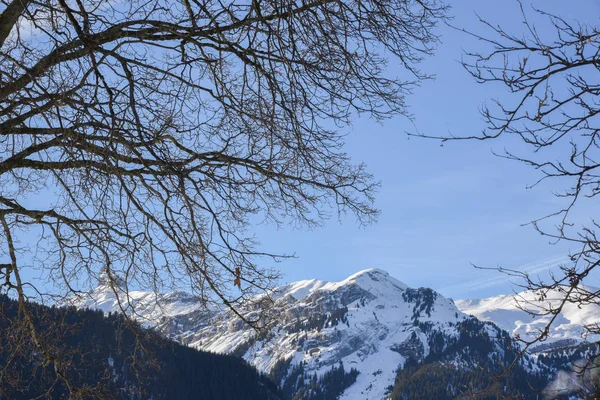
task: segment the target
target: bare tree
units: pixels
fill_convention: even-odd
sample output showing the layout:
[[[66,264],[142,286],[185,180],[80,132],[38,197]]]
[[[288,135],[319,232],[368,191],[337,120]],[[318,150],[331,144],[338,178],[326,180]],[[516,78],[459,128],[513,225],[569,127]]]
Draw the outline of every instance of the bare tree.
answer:
[[[542,175],[532,186],[549,181],[557,189],[556,196],[564,201],[564,205],[549,215],[542,215],[530,223],[541,235],[549,237],[551,243],[566,242],[574,244],[577,251],[570,255],[570,262],[560,266],[560,273],[553,274],[547,279],[521,271],[498,268],[502,272],[522,279],[522,288],[535,292],[535,301],[517,296],[518,306],[533,315],[550,317],[547,325],[540,329],[535,338],[521,338],[524,352],[532,346],[548,338],[555,320],[567,304],[582,306],[600,303],[600,292],[585,285],[585,281],[600,264],[599,224],[592,215],[583,225],[573,217],[573,210],[582,203],[591,204],[600,192],[600,56],[600,28],[588,24],[574,23],[538,9],[526,11],[521,3],[521,13],[526,33],[512,34],[500,26],[481,19],[488,33],[477,34],[463,31],[487,45],[490,51],[483,53],[466,53],[462,63],[468,72],[480,83],[488,85],[498,84],[508,89],[509,95],[483,108],[481,112],[488,128],[480,135],[439,137],[442,141],[453,140],[480,140],[517,138],[518,152],[506,151],[497,155],[529,165]],[[600,334],[600,327],[596,325],[585,326],[586,334]],[[539,31],[532,21],[532,17],[547,28]],[[592,359],[586,366],[594,364]]]
[[[404,98],[425,75],[415,65],[432,51],[437,39],[432,30],[445,13],[445,6],[437,0],[238,0],[136,0],[125,2],[106,0],[4,0],[0,20],[0,292],[17,297],[23,306],[21,316],[37,346],[44,347],[28,317],[26,299],[55,303],[92,286],[104,273],[127,312],[129,288],[159,290],[165,287],[190,287],[201,301],[223,304],[235,313],[248,298],[274,289],[279,272],[265,267],[263,259],[279,260],[282,256],[261,249],[249,228],[256,222],[317,226],[333,214],[353,213],[361,224],[372,222],[377,216],[372,197],[377,184],[361,164],[353,164],[343,150],[343,130],[353,115],[366,114],[380,121],[397,114],[408,115]],[[402,67],[401,77],[388,77],[385,66],[391,60]]]

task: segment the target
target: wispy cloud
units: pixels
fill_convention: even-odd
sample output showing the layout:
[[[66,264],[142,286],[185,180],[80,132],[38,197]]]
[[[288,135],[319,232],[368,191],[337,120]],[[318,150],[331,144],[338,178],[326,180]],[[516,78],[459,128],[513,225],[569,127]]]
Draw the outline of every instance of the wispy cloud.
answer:
[[[512,276],[498,272],[496,272],[495,275],[490,277],[470,280],[461,282],[457,284],[449,285],[439,289],[439,291],[443,293],[454,292],[467,293],[471,291],[502,285],[511,282],[511,278],[514,279]],[[559,255],[520,265],[506,268],[518,271],[525,272],[531,275],[541,273],[556,268],[560,265],[569,262],[569,257],[565,255]]]

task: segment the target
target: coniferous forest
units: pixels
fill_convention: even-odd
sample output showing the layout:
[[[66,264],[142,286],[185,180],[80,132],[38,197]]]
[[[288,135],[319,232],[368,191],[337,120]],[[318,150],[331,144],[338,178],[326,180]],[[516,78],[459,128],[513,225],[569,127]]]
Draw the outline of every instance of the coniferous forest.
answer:
[[[53,346],[53,350],[69,363],[67,380],[72,387],[70,391],[62,380],[58,379],[53,365],[43,363],[32,342],[25,337],[18,341],[10,340],[11,322],[18,314],[18,303],[2,295],[0,302],[4,317],[0,321],[0,365],[5,366],[0,374],[0,399],[23,400],[37,398],[61,399],[70,397],[97,398],[100,392],[105,399],[240,399],[273,400],[281,398],[275,385],[240,358],[198,351],[161,338],[154,332],[135,326],[116,313],[105,315],[100,311],[71,308],[48,307],[30,303],[30,307],[36,317],[34,321],[42,335],[40,339]],[[63,335],[60,341],[51,342],[58,326],[62,327]],[[15,342],[20,346],[15,357]],[[86,397],[86,392],[95,394]]]

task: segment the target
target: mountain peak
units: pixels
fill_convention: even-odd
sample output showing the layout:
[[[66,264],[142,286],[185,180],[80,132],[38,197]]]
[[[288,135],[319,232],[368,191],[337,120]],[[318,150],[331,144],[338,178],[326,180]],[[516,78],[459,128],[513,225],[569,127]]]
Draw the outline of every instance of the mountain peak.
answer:
[[[126,288],[125,280],[117,273],[111,271],[110,276],[107,270],[102,270],[98,276],[98,281],[99,287],[107,287],[114,286],[120,289]]]
[[[375,268],[361,270],[342,281],[332,284],[336,288],[353,284],[355,284],[375,295],[379,293],[393,291],[391,292],[403,291],[407,289],[407,285],[393,277],[387,272],[383,270]]]
[[[291,283],[281,288],[283,294],[291,295],[297,300],[301,300],[313,293],[320,290],[329,291],[334,291],[352,285],[356,285],[367,291],[375,295],[383,293],[397,292],[406,290],[408,286],[389,275],[386,271],[375,268],[370,268],[358,272],[339,282],[330,282],[313,279],[309,280],[304,280]]]
[[[408,286],[403,283],[392,277],[387,271],[377,268],[370,268],[368,269],[362,270],[352,275],[345,280],[348,281],[352,281],[368,279],[372,281],[383,281],[388,280],[405,287],[405,288]]]

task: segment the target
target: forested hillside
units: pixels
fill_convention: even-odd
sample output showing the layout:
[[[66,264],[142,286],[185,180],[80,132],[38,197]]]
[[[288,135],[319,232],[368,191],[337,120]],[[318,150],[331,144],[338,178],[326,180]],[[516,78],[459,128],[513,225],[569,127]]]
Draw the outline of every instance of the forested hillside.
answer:
[[[240,358],[204,352],[180,345],[162,338],[150,330],[135,329],[115,312],[105,316],[99,311],[52,307],[30,304],[41,340],[62,365],[68,365],[68,375],[62,378],[57,376],[54,363],[45,363],[29,336],[16,337],[8,334],[19,311],[17,302],[1,295],[0,302],[3,317],[0,321],[0,365],[12,367],[0,369],[0,398],[13,400],[30,399],[47,394],[50,399],[68,398],[70,391],[68,385],[83,398],[93,398],[85,393],[102,393],[106,399],[250,399],[263,400],[279,399],[275,385]],[[64,334],[59,340],[53,340],[59,331]]]

